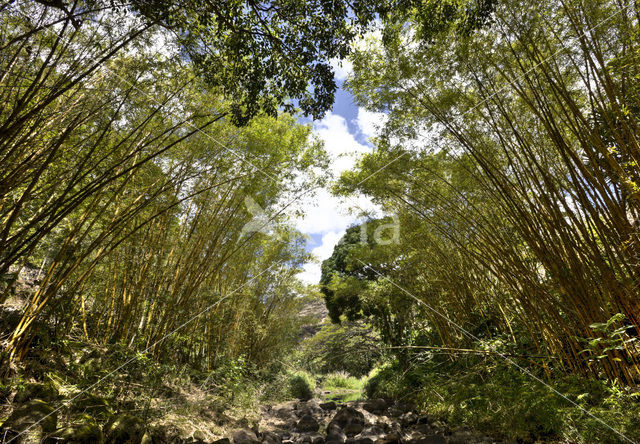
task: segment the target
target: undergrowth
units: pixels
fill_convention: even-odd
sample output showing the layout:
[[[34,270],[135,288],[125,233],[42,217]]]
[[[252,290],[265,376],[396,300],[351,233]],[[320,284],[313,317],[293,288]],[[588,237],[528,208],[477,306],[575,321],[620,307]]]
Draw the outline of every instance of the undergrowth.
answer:
[[[453,427],[464,426],[524,443],[544,440],[589,443],[597,442],[606,443],[628,442],[625,437],[635,442],[640,441],[640,400],[637,392],[607,382],[566,375],[552,375],[550,381],[542,371],[531,370],[537,378],[526,374],[516,367],[498,357],[471,357],[454,360],[433,359],[414,366],[408,370],[401,370],[397,362],[382,366],[366,385],[365,390],[368,397],[398,399],[414,403],[417,409],[447,423]]]

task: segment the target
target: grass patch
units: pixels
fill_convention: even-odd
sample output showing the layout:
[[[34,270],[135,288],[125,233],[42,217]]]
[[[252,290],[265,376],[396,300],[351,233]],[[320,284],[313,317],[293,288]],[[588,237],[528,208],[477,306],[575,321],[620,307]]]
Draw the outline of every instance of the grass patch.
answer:
[[[356,390],[362,390],[364,383],[364,378],[358,378],[351,376],[345,372],[336,372],[327,375],[323,377],[322,385],[324,389],[331,389],[340,388]]]

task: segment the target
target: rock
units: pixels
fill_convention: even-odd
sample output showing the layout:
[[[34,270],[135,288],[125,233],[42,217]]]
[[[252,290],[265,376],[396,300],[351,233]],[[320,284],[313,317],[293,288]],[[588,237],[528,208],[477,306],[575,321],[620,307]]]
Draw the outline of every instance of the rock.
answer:
[[[120,444],[139,443],[142,439],[145,433],[145,424],[143,420],[134,416],[127,414],[120,414],[108,422],[104,429],[106,438],[109,443]]]
[[[379,425],[372,425],[364,428],[360,435],[361,438],[367,437],[371,438],[375,441],[377,438],[385,433],[385,430]]]
[[[71,412],[82,412],[94,417],[98,417],[103,419],[107,418],[113,414],[111,407],[106,400],[97,396],[87,393],[85,393],[74,400],[71,406]]]
[[[260,444],[261,442],[256,435],[252,430],[243,429],[237,431],[233,433],[232,438],[233,444]]]
[[[282,442],[281,437],[276,434],[272,432],[266,431],[261,434],[262,443],[265,444],[281,444]]]
[[[73,444],[101,444],[105,442],[104,434],[98,424],[90,417],[86,417],[81,423],[71,425],[58,430],[48,436],[42,443],[47,444],[66,443]]]
[[[374,399],[366,402],[363,405],[364,410],[374,414],[380,414],[384,412],[388,407],[387,402],[383,399]]]
[[[348,436],[353,436],[359,434],[364,428],[365,421],[363,413],[360,412],[354,408],[345,406],[338,411],[330,422],[328,426],[337,426]]]
[[[306,414],[322,414],[323,410],[320,405],[316,399],[311,399],[307,401],[298,402],[296,406],[296,410],[299,417],[301,417]]]
[[[206,433],[201,430],[195,430],[193,434],[193,439],[198,442],[203,442],[207,441],[207,437]]]
[[[321,435],[317,434],[311,434],[309,435],[304,435],[300,437],[297,441],[297,443],[304,444],[324,444],[325,440],[324,439]]]
[[[372,438],[368,437],[362,437],[358,438],[351,438],[347,440],[345,444],[374,444],[374,440]]]
[[[418,420],[418,416],[414,413],[412,412],[408,412],[401,416],[400,420],[402,427],[405,427],[416,424]]]
[[[332,424],[330,423],[327,428],[327,436],[325,440],[325,444],[341,444],[345,443],[347,438],[345,433],[342,430],[337,424]]]
[[[416,439],[414,439],[407,441],[407,444],[447,444],[447,439],[442,435],[437,434],[433,434]],[[463,441],[465,444],[470,441]]]
[[[211,444],[231,444],[230,439],[225,437],[220,439],[211,442]]]
[[[424,435],[429,435],[434,433],[434,430],[429,424],[425,423],[418,423],[410,428],[409,431]]]
[[[378,439],[375,444],[401,444],[401,436],[397,433],[394,432],[383,437]]]
[[[154,441],[152,436],[150,432],[146,431],[141,440],[140,444],[154,444]]]
[[[21,404],[36,399],[40,399],[48,402],[56,400],[59,394],[57,388],[51,383],[26,383],[23,390],[18,391],[15,396],[13,401],[17,404]]]
[[[449,443],[454,444],[465,444],[473,440],[474,438],[474,434],[469,431],[455,431],[449,438]]]
[[[316,419],[312,415],[306,414],[299,420],[296,426],[297,430],[301,432],[317,432],[320,426]]]
[[[335,402],[333,401],[328,401],[330,402],[320,403],[319,405],[323,410],[327,411],[336,410],[337,406]]]
[[[42,400],[38,399],[34,399],[15,409],[0,428],[0,436],[11,435],[11,432],[23,432],[28,429],[32,429],[41,430],[44,434],[53,432],[57,426],[57,412],[49,404]]]

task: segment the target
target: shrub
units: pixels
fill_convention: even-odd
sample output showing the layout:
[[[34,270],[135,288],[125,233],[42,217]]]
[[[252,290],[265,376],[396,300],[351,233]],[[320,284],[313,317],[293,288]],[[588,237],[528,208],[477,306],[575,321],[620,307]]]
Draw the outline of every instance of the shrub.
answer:
[[[306,372],[299,371],[292,374],[289,378],[289,388],[290,392],[293,397],[305,400],[309,399],[313,396],[313,392],[315,388],[315,380],[310,374]]]

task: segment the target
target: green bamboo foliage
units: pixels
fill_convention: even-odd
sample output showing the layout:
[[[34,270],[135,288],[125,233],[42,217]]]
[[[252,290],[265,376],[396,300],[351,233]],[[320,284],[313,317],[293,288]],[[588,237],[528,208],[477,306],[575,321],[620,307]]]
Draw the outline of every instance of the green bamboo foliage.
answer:
[[[512,335],[514,324],[523,327],[539,352],[559,356],[566,370],[604,376],[631,384],[638,380],[637,353],[633,340],[616,348],[585,353],[586,341],[603,334],[592,327],[622,313],[629,327],[640,327],[638,315],[638,170],[637,119],[638,25],[636,4],[628,2],[545,2],[541,3],[505,2],[496,6],[491,25],[470,36],[457,35],[450,29],[432,43],[405,43],[412,35],[399,35],[382,46],[367,47],[354,56],[355,73],[350,86],[365,106],[390,113],[386,131],[378,141],[378,152],[361,162],[359,173],[346,174],[342,183],[347,191],[356,185],[405,217],[409,233],[405,244],[422,262],[422,274],[406,284],[457,322],[468,326],[469,312],[496,317],[501,331]],[[456,328],[434,317],[432,321],[445,345],[464,338]],[[358,185],[359,180],[401,155],[380,177]]]

